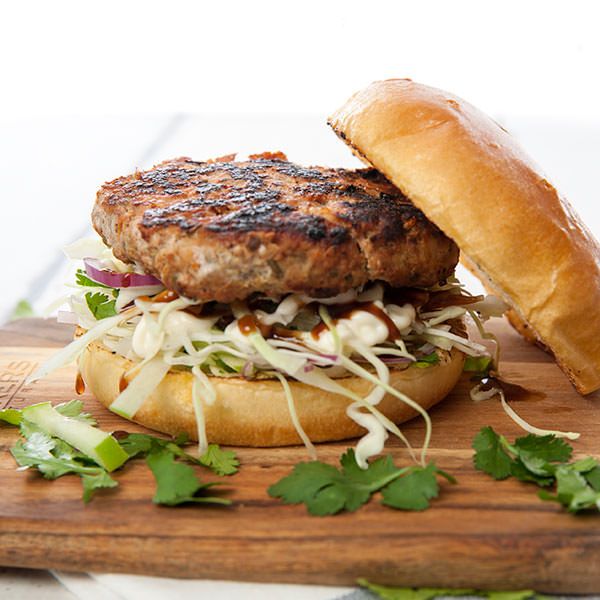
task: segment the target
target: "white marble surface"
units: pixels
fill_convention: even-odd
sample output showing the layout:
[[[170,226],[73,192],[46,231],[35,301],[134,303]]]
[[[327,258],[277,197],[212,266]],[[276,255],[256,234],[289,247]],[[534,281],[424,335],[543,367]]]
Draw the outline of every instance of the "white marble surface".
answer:
[[[302,585],[245,583],[241,582],[186,580],[115,574],[91,574],[87,580],[85,575],[54,573],[58,580],[69,590],[82,600],[149,600],[167,598],[174,593],[179,597],[218,600],[242,599],[247,600],[303,600],[309,598],[313,600],[337,600],[354,590],[349,587],[309,586]],[[88,595],[93,588],[96,595]]]
[[[0,568],[0,599],[5,600],[161,600],[167,598],[180,598],[215,600],[304,600],[308,598],[312,600],[340,600],[352,595],[354,600],[367,599],[369,595],[349,587],[291,585],[287,584],[264,584],[218,581],[185,580],[116,574],[92,574],[55,571],[51,572],[27,569]]]
[[[0,567],[0,598],[3,600],[76,600],[78,597],[72,593],[50,573],[46,571],[27,569],[5,568]]]

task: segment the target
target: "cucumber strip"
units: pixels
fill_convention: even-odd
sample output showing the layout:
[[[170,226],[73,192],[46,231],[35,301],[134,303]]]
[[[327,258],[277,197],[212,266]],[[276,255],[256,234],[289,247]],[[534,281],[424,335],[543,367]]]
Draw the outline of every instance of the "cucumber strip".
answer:
[[[134,379],[129,383],[127,387],[115,400],[109,407],[111,411],[128,419],[133,418],[136,413],[149,395],[156,389],[166,375],[171,366],[165,362],[161,356],[157,356],[144,365]]]
[[[128,455],[111,434],[78,420],[61,415],[48,401],[26,407],[22,411],[22,417],[27,421],[31,422],[50,435],[61,439],[88,456],[105,469],[110,472],[118,468],[128,460]]]

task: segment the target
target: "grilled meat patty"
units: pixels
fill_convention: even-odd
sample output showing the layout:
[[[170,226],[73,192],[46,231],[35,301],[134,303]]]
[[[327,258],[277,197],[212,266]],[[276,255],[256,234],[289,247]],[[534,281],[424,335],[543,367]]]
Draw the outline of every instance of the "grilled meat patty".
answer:
[[[265,153],[237,163],[232,156],[206,162],[197,162],[185,157],[166,161],[145,172],[138,172],[107,183],[99,190],[92,217],[94,226],[119,259],[137,265],[180,294],[196,300],[230,302],[259,291],[273,298],[292,291],[318,297],[332,296],[372,280],[382,280],[394,286],[429,286],[443,280],[452,273],[458,259],[458,248],[397,189],[374,169],[352,170],[300,166],[287,161],[282,153]]]

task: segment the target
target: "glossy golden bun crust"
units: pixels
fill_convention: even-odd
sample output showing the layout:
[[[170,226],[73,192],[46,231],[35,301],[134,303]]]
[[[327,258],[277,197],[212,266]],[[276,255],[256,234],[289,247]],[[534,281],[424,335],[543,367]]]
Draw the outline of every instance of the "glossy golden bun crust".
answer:
[[[208,441],[221,444],[265,447],[297,444],[301,441],[291,421],[282,387],[278,380],[247,381],[241,378],[212,378],[211,382],[217,390],[217,399],[213,406],[204,405]],[[151,429],[173,435],[185,433],[192,439],[197,439],[196,423],[191,398],[193,376],[188,372],[171,370],[135,415],[135,421]],[[365,431],[346,416],[345,410],[350,400],[338,395],[318,390],[299,382],[289,381],[292,390],[299,419],[310,439],[316,442],[338,440],[362,435]],[[422,369],[413,367],[403,371],[392,371],[390,383],[426,409],[443,399],[459,380],[465,356],[455,349],[450,354],[446,353],[438,365]],[[133,363],[120,355],[114,354],[101,343],[95,342],[87,347],[82,356],[80,367],[86,386],[102,404],[108,407],[118,395],[121,376],[133,367]],[[388,394],[377,407],[398,424],[415,416],[415,412]],[[370,391],[372,384],[356,377],[348,377],[338,381],[354,392],[365,395]]]
[[[360,157],[385,175],[399,188],[447,235],[457,243],[475,274],[509,303],[514,311],[512,322],[528,330],[553,353],[558,363],[581,393],[589,393],[600,388],[600,246],[573,210],[511,136],[489,117],[454,95],[407,80],[378,81],[354,95],[330,119],[330,124],[338,135],[347,142]]]

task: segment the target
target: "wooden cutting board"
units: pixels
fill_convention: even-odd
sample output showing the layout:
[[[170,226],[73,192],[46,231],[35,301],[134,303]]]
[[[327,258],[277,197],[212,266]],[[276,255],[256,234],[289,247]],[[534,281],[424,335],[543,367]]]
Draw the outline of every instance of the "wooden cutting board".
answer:
[[[532,588],[542,592],[585,593],[600,592],[600,515],[570,516],[554,504],[539,501],[534,487],[515,481],[495,482],[472,467],[471,440],[480,428],[489,424],[512,439],[522,433],[505,415],[497,401],[473,403],[468,394],[471,384],[465,376],[450,397],[431,412],[434,428],[430,457],[459,480],[456,486],[443,484],[440,497],[429,510],[421,513],[394,511],[374,500],[356,513],[321,518],[309,516],[303,506],[287,506],[267,496],[266,489],[306,457],[303,447],[272,449],[237,449],[242,465],[239,473],[228,480],[234,507],[160,507],[152,504],[153,479],[143,461],[126,467],[118,476],[120,487],[99,493],[89,505],[82,504],[79,478],[68,476],[50,483],[33,472],[17,472],[8,450],[17,437],[14,428],[0,427],[0,565],[87,571],[125,572],[165,576],[352,585],[360,576],[387,585],[505,589]],[[577,453],[600,454],[600,394],[581,398],[546,354],[524,342],[502,321],[494,327],[502,341],[503,373],[510,379],[547,395],[543,398],[530,397],[513,403],[519,414],[541,427],[580,431],[583,437],[575,445]],[[66,368],[39,383],[25,387],[22,381],[36,365],[70,337],[69,328],[40,320],[26,320],[0,328],[0,407],[23,405],[44,400],[59,402],[74,398],[74,368]],[[105,429],[143,430],[104,410],[87,394],[83,396],[87,408]],[[319,445],[319,458],[335,463],[349,443]],[[409,439],[418,448],[423,432],[422,423],[415,419],[403,427]],[[398,464],[408,463],[407,452],[391,440],[388,447]]]

